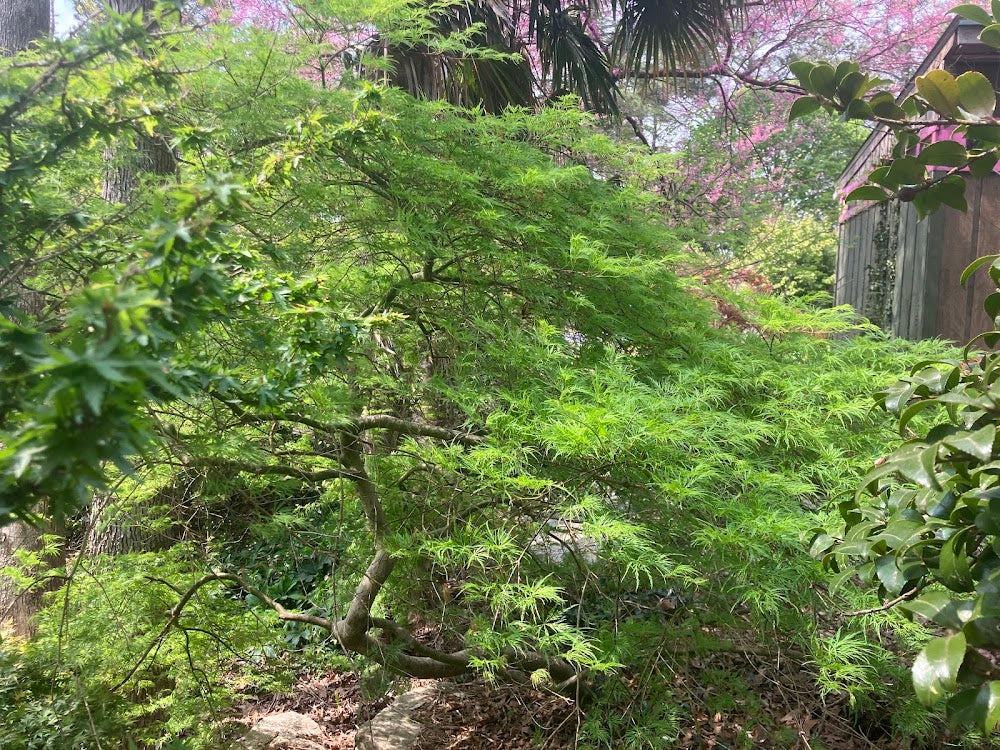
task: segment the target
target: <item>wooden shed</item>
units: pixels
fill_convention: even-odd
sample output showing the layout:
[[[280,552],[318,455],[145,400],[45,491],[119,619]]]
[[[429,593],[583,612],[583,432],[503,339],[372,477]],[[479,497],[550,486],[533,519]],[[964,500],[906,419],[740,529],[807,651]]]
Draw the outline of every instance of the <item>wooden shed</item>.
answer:
[[[894,201],[860,208],[849,206],[841,218],[840,241],[836,272],[835,302],[850,305],[884,329],[902,338],[915,339],[937,337],[963,343],[992,325],[982,308],[982,299],[994,290],[985,274],[976,274],[963,290],[960,281],[962,270],[978,256],[1000,252],[1000,174],[967,181],[968,213],[945,208],[918,222],[913,204]],[[955,75],[976,69],[988,76],[996,88],[1000,82],[1000,51],[978,42],[979,25],[956,19],[950,24],[901,94],[901,98],[913,93],[915,77],[940,67]],[[867,173],[890,155],[896,140],[885,128],[875,128],[837,181],[840,196],[863,182]]]

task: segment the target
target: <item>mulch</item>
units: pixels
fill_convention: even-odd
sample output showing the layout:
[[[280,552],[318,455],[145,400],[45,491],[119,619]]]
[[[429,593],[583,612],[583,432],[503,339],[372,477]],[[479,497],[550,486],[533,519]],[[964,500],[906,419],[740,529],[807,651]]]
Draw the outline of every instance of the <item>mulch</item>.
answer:
[[[686,713],[677,737],[668,746],[680,750],[721,750],[756,747],[793,750],[904,750],[912,746],[907,738],[891,737],[886,726],[878,727],[878,716],[867,724],[852,713],[846,698],[830,697],[821,701],[812,675],[793,659],[736,651],[679,657],[674,665],[668,656],[657,679],[670,679],[672,698]],[[412,715],[426,729],[416,750],[567,750],[578,746],[577,735],[582,716],[573,701],[526,686],[472,682],[443,684],[437,698]],[[364,696],[358,676],[349,672],[305,676],[286,693],[250,698],[235,708],[236,722],[250,726],[265,715],[292,710],[309,716],[322,726],[328,737],[325,750],[353,749],[356,729],[395,699],[394,693],[375,699]],[[752,700],[736,700],[725,710],[712,710],[728,687],[717,678],[720,672],[733,676],[752,690]],[[643,705],[642,675],[619,675],[636,698],[635,706]],[[428,683],[416,680],[412,686]]]

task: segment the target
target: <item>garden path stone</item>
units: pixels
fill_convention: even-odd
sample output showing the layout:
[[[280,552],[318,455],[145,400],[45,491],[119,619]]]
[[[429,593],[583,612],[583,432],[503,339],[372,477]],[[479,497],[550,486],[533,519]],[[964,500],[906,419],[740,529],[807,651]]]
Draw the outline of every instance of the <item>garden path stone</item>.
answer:
[[[431,684],[415,688],[403,694],[392,704],[381,711],[372,719],[361,726],[355,736],[355,750],[411,750],[420,738],[423,726],[411,717],[418,710],[432,701],[438,693],[438,685]]]
[[[246,750],[323,750],[326,737],[320,725],[307,716],[293,711],[288,711],[264,717],[258,721],[243,739],[243,744]]]

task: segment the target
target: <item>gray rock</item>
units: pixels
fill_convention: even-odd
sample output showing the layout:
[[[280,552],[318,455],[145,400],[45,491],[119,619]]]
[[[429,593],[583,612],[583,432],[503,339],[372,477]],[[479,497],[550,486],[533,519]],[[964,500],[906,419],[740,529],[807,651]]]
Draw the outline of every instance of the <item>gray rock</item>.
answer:
[[[355,736],[355,750],[409,750],[414,747],[422,732],[422,726],[412,718],[412,714],[432,701],[438,693],[438,686],[433,684],[416,688],[403,694],[392,704],[378,713],[374,718],[360,727]]]
[[[258,721],[242,741],[245,750],[323,750],[323,741],[327,738],[321,727],[309,717],[296,712],[290,711],[267,716]]]

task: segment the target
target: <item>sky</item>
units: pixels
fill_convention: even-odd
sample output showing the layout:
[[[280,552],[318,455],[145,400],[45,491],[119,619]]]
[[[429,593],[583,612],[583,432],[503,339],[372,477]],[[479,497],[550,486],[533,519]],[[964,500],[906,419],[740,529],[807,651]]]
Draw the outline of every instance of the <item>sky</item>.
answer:
[[[54,16],[54,26],[55,34],[60,37],[65,36],[72,28],[74,21],[74,5],[73,0],[53,0]]]

